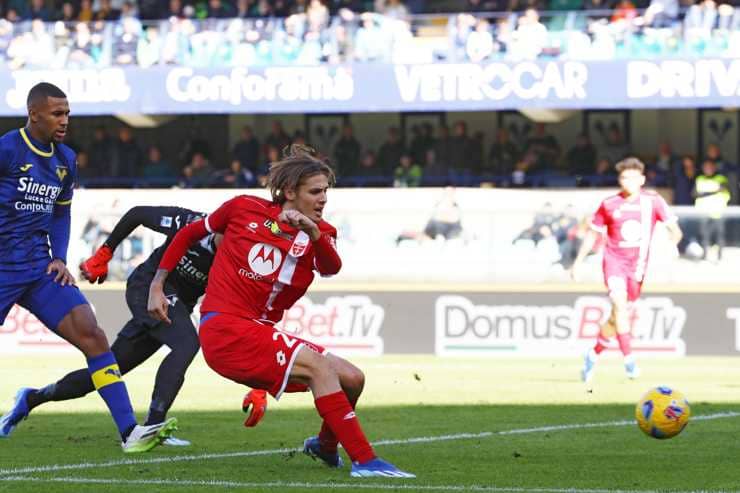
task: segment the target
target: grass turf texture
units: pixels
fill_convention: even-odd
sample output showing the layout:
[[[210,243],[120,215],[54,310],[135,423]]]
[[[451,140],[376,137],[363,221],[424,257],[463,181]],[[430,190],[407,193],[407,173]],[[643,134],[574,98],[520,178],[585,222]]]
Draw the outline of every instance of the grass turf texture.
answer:
[[[357,361],[367,374],[369,383],[357,412],[371,441],[491,432],[495,434],[440,441],[378,445],[379,455],[420,476],[414,480],[359,480],[349,478],[349,469],[331,470],[297,452],[276,450],[296,448],[320,425],[309,395],[287,395],[280,403],[270,402],[267,416],[256,429],[243,428],[240,406],[243,389],[211,373],[199,359],[189,372],[184,389],[171,414],[181,420],[180,436],[195,443],[186,449],[160,448],[146,455],[124,456],[119,448],[112,423],[98,396],[41,407],[7,440],[0,440],[0,491],[130,491],[135,488],[156,491],[357,491],[359,486],[404,487],[411,491],[475,491],[474,487],[489,488],[625,490],[639,491],[736,490],[740,488],[738,428],[740,417],[692,421],[684,432],[673,440],[659,441],[644,436],[634,424],[499,435],[495,432],[561,425],[633,420],[635,403],[646,389],[659,384],[673,385],[688,395],[694,416],[740,410],[740,358],[694,358],[642,361],[643,377],[635,383],[625,379],[619,358],[601,360],[591,392],[577,380],[580,360],[439,359],[425,356],[393,357]],[[4,358],[0,368],[0,405],[6,410],[18,385],[44,385],[80,363],[82,358],[71,356]],[[136,408],[144,415],[159,357],[126,377]],[[24,473],[20,480],[7,481],[12,469],[53,465],[114,462],[114,465]],[[40,483],[36,480],[66,479],[104,480],[99,483]],[[131,484],[124,481],[164,481],[159,484]],[[262,451],[266,455],[245,455]]]

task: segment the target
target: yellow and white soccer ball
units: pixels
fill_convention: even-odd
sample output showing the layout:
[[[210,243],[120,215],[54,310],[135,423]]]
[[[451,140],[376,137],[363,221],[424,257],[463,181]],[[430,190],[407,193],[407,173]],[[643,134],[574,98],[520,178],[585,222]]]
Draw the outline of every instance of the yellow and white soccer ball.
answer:
[[[648,391],[638,402],[635,412],[638,425],[642,431],[653,438],[662,439],[672,438],[680,433],[688,423],[691,413],[690,406],[687,400],[681,392],[665,386],[661,386]]]

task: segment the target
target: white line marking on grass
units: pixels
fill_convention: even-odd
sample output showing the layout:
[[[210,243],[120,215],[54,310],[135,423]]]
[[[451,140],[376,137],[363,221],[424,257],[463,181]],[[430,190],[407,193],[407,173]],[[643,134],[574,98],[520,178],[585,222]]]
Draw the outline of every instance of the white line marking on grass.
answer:
[[[400,490],[415,491],[471,492],[504,493],[661,493],[656,490],[585,489],[567,488],[539,488],[503,487],[476,485],[465,486],[455,485],[430,485],[412,484],[414,479],[388,484],[368,482],[334,483],[330,482],[318,483],[292,482],[245,482],[214,480],[202,480],[198,481],[173,479],[147,479],[141,480],[86,478],[66,477],[44,478],[21,476],[8,476],[0,479],[6,482],[27,482],[85,484],[165,486],[200,487],[254,488],[299,489]],[[709,493],[707,489],[701,493]]]
[[[169,463],[229,458],[248,457],[284,454],[302,452],[300,448],[284,448],[280,449],[189,455],[182,455],[115,460],[106,462],[88,462],[73,464],[60,464],[20,468],[0,469],[0,476],[73,470],[105,468],[129,465]],[[498,436],[581,429],[628,426],[635,424],[634,420],[624,420],[595,423],[588,423],[544,426],[540,427],[506,430],[496,432],[464,433],[434,436],[381,440],[373,442],[372,446],[396,445],[477,439]],[[713,414],[694,416],[692,421],[700,421],[739,417],[740,412],[724,412]]]

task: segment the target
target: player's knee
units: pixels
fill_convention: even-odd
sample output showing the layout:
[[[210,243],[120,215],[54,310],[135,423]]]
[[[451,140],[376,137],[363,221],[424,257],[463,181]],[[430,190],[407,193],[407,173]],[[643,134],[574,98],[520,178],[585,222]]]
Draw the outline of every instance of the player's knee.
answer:
[[[78,326],[76,341],[71,341],[74,343],[88,356],[100,354],[109,350],[108,342],[105,334],[102,329],[95,325],[81,324],[83,325]]]
[[[312,351],[310,368],[311,378],[314,380],[322,380],[339,378],[337,372],[326,357]]]
[[[343,372],[342,379],[343,386],[350,390],[357,393],[361,392],[364,387],[365,381],[365,377],[364,372],[358,368],[351,366]]]

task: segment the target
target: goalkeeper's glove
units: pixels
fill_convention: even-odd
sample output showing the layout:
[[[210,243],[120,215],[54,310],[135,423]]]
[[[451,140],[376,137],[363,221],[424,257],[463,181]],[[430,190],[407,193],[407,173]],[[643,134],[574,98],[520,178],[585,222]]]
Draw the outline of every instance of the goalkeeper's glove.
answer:
[[[103,283],[107,277],[108,271],[108,263],[112,258],[113,252],[108,246],[104,244],[89,258],[81,262],[79,267],[82,277],[92,283]]]
[[[266,411],[267,405],[266,391],[257,389],[253,389],[245,395],[242,405],[242,410],[249,415],[248,416],[244,423],[244,427],[253,427],[257,425],[264,415]]]

